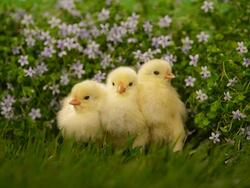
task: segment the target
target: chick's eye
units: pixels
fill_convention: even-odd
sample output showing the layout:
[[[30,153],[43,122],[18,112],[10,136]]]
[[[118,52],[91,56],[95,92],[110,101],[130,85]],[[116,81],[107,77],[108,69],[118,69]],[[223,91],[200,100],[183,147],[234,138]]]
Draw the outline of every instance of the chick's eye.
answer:
[[[115,84],[116,83],[112,82],[112,85],[115,86]]]
[[[155,76],[156,75],[159,75],[159,71],[154,71]]]
[[[131,82],[130,81],[129,86],[133,86],[133,82]]]
[[[91,96],[86,96],[85,95],[84,100],[88,100],[90,97]]]

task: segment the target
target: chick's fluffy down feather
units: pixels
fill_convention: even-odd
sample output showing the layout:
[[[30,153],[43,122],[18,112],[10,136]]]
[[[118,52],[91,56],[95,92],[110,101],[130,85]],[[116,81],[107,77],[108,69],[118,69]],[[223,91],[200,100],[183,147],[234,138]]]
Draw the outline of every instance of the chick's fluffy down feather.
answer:
[[[133,147],[138,147],[147,145],[148,139],[148,130],[146,126],[144,118],[141,112],[140,112],[137,100],[138,91],[137,88],[137,76],[135,71],[127,67],[121,67],[111,72],[108,76],[107,83],[107,92],[108,94],[105,103],[105,107],[102,113],[102,122],[106,131],[108,135],[108,139],[116,146],[124,146],[129,136],[134,137]]]
[[[186,136],[184,127],[184,123],[186,118],[186,111],[185,106],[182,101],[181,101],[177,92],[171,85],[170,81],[174,76],[171,67],[168,62],[161,60],[151,60],[143,65],[139,71],[138,75],[139,89],[139,104],[142,112],[150,129],[150,138],[152,143],[170,143],[174,146],[174,151],[182,150]]]
[[[96,141],[100,142],[103,136],[103,132],[101,128],[100,113],[101,106],[104,99],[106,95],[105,87],[102,85],[94,81],[84,81],[77,84],[73,87],[71,92],[69,96],[64,99],[62,107],[57,116],[58,126],[61,131],[65,137],[74,137],[76,140],[85,142],[90,141]],[[72,100],[76,100],[80,103],[75,105],[70,104]]]

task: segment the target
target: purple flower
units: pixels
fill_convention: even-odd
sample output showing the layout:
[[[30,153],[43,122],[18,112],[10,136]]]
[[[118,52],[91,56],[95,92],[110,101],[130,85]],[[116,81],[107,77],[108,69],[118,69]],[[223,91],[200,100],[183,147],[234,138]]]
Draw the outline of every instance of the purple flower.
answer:
[[[248,67],[250,64],[250,59],[248,58],[243,58],[243,66]]]
[[[35,71],[32,67],[27,68],[29,69],[24,69],[25,76],[28,77],[33,77],[34,76],[36,72]]]
[[[14,117],[14,112],[13,105],[16,101],[14,97],[10,95],[8,95],[4,97],[0,103],[1,112],[1,116],[2,114],[6,119],[10,119]]]
[[[111,55],[109,54],[103,54],[102,57],[101,63],[100,63],[102,68],[105,69],[109,66],[111,61],[112,61]]]
[[[172,21],[172,20],[167,14],[166,16],[160,19],[158,25],[162,28],[164,28],[169,27]]]
[[[200,73],[203,79],[209,78],[211,76],[211,72],[208,70],[207,66],[202,66],[201,69],[202,69],[201,73]]]
[[[12,52],[15,56],[16,55],[20,54],[20,51],[21,47],[19,46],[12,48]]]
[[[204,32],[201,32],[196,36],[198,40],[198,42],[202,42],[206,43],[208,41],[209,35],[208,34]]]
[[[133,53],[135,59],[139,60],[139,62],[143,63],[148,61],[152,59],[153,59],[154,55],[159,53],[162,52],[158,49],[152,51],[150,48],[145,52],[143,53],[139,50],[138,50],[134,52]]]
[[[110,15],[110,11],[106,9],[102,9],[100,13],[98,15],[98,20],[101,21],[105,21],[109,19]]]
[[[172,44],[172,40],[170,35],[169,37],[168,35],[166,36],[161,36],[152,38],[152,46],[157,48],[161,47],[164,48],[171,45]]]
[[[41,113],[39,108],[32,108],[29,114],[30,117],[34,120],[39,119],[37,118],[41,118]]]
[[[190,38],[188,36],[186,37],[182,39],[181,39],[183,46],[182,45],[182,50],[184,53],[188,53],[191,48],[192,48],[193,40],[190,40]]]
[[[83,69],[83,65],[79,62],[81,61],[77,61],[77,63],[76,63],[71,66],[71,70],[73,70],[73,74],[79,78],[79,79],[83,77],[82,76],[85,72]]]
[[[151,33],[153,28],[152,24],[148,21],[146,21],[145,23],[144,21],[143,27],[144,31],[149,34],[150,33]]]
[[[60,78],[60,84],[64,86],[68,85],[69,81],[68,74],[65,73],[61,75]]]
[[[94,80],[98,81],[99,82],[103,81],[103,79],[104,81],[106,77],[106,73],[104,72],[98,71],[95,75],[93,79]]]
[[[48,71],[47,65],[43,62],[40,63],[35,67],[35,71],[37,75],[41,75],[46,72]]]
[[[237,46],[236,51],[237,49],[238,53],[242,55],[243,54],[247,53],[248,51],[247,47],[243,44],[245,43],[241,41],[242,42],[237,42]]]
[[[134,34],[135,30],[136,31],[138,23],[139,16],[134,13],[129,17],[128,17],[126,21],[121,23],[121,26],[126,29],[127,32],[131,34]]]
[[[96,26],[93,26],[90,31],[90,33],[91,33],[93,37],[97,37],[100,36],[101,32],[99,30]]]
[[[208,99],[208,96],[205,94],[207,93],[205,93],[201,90],[200,90],[196,91],[197,96],[196,97],[196,99],[200,102],[202,102]]]
[[[230,101],[232,97],[228,91],[226,92],[224,92],[224,98],[222,98],[226,101]]]
[[[76,9],[74,0],[59,0],[58,2],[58,6],[63,9],[67,11],[73,16],[80,16],[80,12]]]
[[[103,34],[107,34],[109,30],[109,24],[107,23],[103,24],[100,24],[100,32]]]
[[[191,55],[189,55],[190,60],[189,65],[195,66],[196,68],[197,64],[197,63],[199,59],[199,54],[197,54],[193,56]]]
[[[127,29],[121,26],[114,25],[107,34],[107,41],[114,42],[112,43],[118,44],[116,43],[122,42],[123,37],[127,34]]]
[[[214,3],[210,1],[204,1],[203,5],[202,5],[201,9],[206,13],[213,10],[214,8]]]
[[[210,137],[209,138],[212,142],[213,140],[214,145],[215,144],[220,142],[219,136],[220,138],[220,133],[219,132],[213,133],[215,132],[212,132]]]
[[[25,55],[21,55],[19,58],[18,62],[21,66],[28,65],[29,64],[28,60],[28,56],[27,55],[23,56]]]
[[[191,87],[195,86],[194,85],[195,80],[196,82],[196,78],[192,77],[193,76],[188,76],[185,80],[185,84],[188,88],[190,86]]]
[[[51,47],[45,47],[43,51],[41,53],[42,56],[45,57],[51,58],[52,56],[56,51],[55,51],[53,46],[49,46]]]
[[[87,39],[91,38],[90,33],[87,29],[83,28],[81,30],[80,28],[77,34],[78,37],[80,37],[80,39]]]
[[[89,59],[96,59],[99,54],[101,53],[99,49],[100,45],[95,42],[96,41],[90,41],[87,46],[85,50],[84,48],[84,54],[88,56]]]
[[[164,55],[163,59],[167,61],[168,61],[172,66],[174,62],[175,63],[177,61],[177,57],[172,54],[167,54],[165,55]]]
[[[239,111],[241,110],[237,109],[236,111],[232,111],[233,117],[233,119],[238,120],[240,120],[246,118],[246,115],[243,113]]]

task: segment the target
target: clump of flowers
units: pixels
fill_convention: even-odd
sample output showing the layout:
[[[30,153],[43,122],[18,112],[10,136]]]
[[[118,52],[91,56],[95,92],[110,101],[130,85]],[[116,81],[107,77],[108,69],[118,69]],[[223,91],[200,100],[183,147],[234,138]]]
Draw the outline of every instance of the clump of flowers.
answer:
[[[228,6],[237,13],[234,2],[228,3],[206,0],[201,3],[191,2],[193,11],[200,16],[185,15],[185,19],[176,17],[172,9],[166,9],[169,15],[156,13],[155,20],[149,20],[140,12],[129,13],[122,9],[118,1],[110,1],[103,6],[97,6],[87,12],[82,12],[80,8],[81,2],[72,0],[59,0],[55,6],[58,10],[58,15],[52,15],[48,12],[45,16],[33,17],[32,12],[12,13],[6,13],[6,18],[11,14],[13,19],[9,36],[6,33],[6,39],[11,45],[0,63],[2,73],[0,74],[3,91],[0,95],[0,106],[1,110],[0,121],[5,122],[10,121],[19,122],[29,119],[33,120],[28,122],[33,123],[31,127],[40,127],[38,122],[53,122],[53,126],[56,127],[55,118],[61,100],[67,95],[74,84],[85,79],[93,79],[104,83],[109,71],[118,66],[133,66],[138,69],[143,63],[154,58],[163,59],[171,63],[176,78],[172,81],[177,90],[189,109],[189,120],[188,129],[203,129],[212,135],[208,138],[214,143],[219,143],[233,131],[242,127],[245,131],[246,138],[250,138],[248,129],[249,121],[248,115],[249,111],[248,99],[249,87],[249,67],[250,63],[248,51],[249,43],[246,39],[250,37],[245,31],[250,29],[248,25],[241,26],[236,23],[232,24],[232,18],[224,11],[218,11],[219,7]],[[225,19],[225,24],[216,23],[217,17]],[[245,19],[243,15],[239,15],[237,19]],[[233,128],[228,128],[229,123]],[[239,33],[241,27],[243,32]]]

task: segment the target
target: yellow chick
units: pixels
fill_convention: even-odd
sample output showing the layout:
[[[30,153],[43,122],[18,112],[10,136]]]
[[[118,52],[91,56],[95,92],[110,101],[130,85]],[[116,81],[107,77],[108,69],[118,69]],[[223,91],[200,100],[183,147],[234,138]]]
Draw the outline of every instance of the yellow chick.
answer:
[[[176,90],[172,86],[170,82],[175,77],[172,71],[171,65],[167,62],[163,60],[157,59],[149,61],[143,65],[138,72],[139,102],[140,107],[150,131],[150,138],[152,143],[171,143],[174,151],[182,150],[186,136],[185,128],[186,110],[184,103],[181,101],[179,96]]]
[[[139,106],[137,100],[138,95],[137,84],[137,76],[136,72],[132,69],[127,67],[121,67],[114,70],[108,75],[107,82],[107,96],[104,109],[102,113],[102,123],[107,134],[109,139],[114,145],[120,147],[125,146],[129,136],[134,137],[133,147],[142,147],[146,145],[148,141],[148,130],[146,126],[144,118],[142,114],[139,109]]]
[[[76,140],[85,142],[90,141],[98,141],[98,142],[102,141],[103,132],[101,127],[100,112],[101,106],[104,99],[106,95],[106,91],[105,86],[94,81],[87,80],[74,85],[69,96],[65,98],[62,107],[62,109],[58,112],[57,119],[59,129],[60,129],[65,137],[74,137]]]

